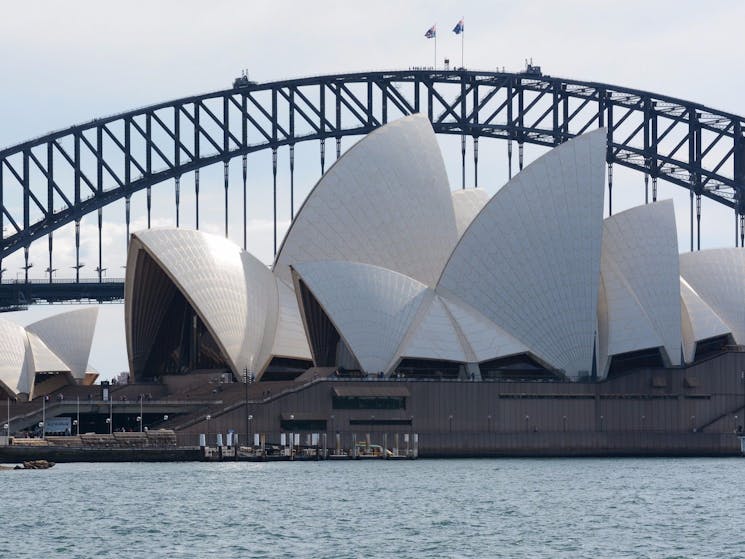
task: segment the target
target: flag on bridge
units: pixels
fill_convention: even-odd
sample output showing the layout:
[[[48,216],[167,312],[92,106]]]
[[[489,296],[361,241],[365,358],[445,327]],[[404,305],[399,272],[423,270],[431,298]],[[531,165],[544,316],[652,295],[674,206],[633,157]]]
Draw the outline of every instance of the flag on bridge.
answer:
[[[432,38],[436,38],[436,24],[427,30],[424,36],[429,39]]]
[[[456,34],[460,34],[464,32],[464,18],[461,18],[452,31]]]

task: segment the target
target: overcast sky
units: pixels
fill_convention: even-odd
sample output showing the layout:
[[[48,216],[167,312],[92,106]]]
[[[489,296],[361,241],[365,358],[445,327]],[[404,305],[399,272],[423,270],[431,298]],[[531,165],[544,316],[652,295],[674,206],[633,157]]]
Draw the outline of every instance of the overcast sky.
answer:
[[[9,146],[52,130],[143,105],[228,87],[244,67],[255,81],[373,69],[398,69],[433,64],[433,42],[422,36],[431,25],[438,24],[438,59],[460,60],[460,39],[450,31],[461,17],[465,18],[465,66],[472,69],[518,71],[529,57],[551,75],[604,82],[672,95],[738,114],[745,112],[741,30],[745,15],[745,3],[738,1],[534,1],[438,1],[316,2],[202,1],[17,1],[4,2],[0,28],[0,146]],[[270,159],[266,153],[251,158],[249,249],[265,262],[271,261]],[[102,306],[91,362],[106,378],[127,368],[122,305]],[[108,277],[122,277],[125,247],[123,203],[105,208],[104,247]],[[733,245],[733,214],[705,200],[703,247]],[[504,143],[482,142],[480,157],[480,185],[494,193],[506,180]],[[298,147],[296,207],[319,176],[317,146]],[[621,210],[643,202],[643,183],[640,175],[618,170],[613,210]],[[688,248],[688,195],[676,187],[661,185],[659,197],[675,199],[682,250]],[[60,275],[70,275],[74,256],[71,227],[55,234],[55,263]],[[222,169],[204,171],[202,182],[206,212],[222,207]],[[82,221],[84,274],[92,275],[97,261],[95,216]],[[156,191],[155,225],[173,225],[172,183]],[[460,185],[459,139],[451,138],[441,142],[454,189]],[[39,306],[25,312],[2,315],[23,325],[71,307]],[[193,225],[192,183],[185,179],[181,218],[186,226]],[[32,248],[33,274],[41,275],[46,265],[46,241]],[[133,231],[144,226],[144,197],[133,197]],[[284,191],[280,193],[281,225],[289,223],[289,202]],[[9,278],[18,273],[21,263],[18,255],[3,262]],[[222,214],[215,211],[216,219],[204,223],[207,230],[222,231]],[[286,184],[286,160],[280,152],[280,185]],[[239,242],[242,234],[234,218],[230,236]],[[528,159],[540,154],[528,148]],[[236,164],[230,182],[239,177]]]

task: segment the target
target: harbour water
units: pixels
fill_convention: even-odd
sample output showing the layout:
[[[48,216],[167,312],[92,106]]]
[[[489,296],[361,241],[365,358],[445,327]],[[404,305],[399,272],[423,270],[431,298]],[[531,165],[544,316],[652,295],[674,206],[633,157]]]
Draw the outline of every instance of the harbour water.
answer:
[[[745,459],[511,459],[260,463],[168,463],[60,464],[46,471],[0,471],[0,557],[9,559],[198,558],[297,557],[330,558],[384,557],[409,558],[451,557],[620,558],[745,557]]]

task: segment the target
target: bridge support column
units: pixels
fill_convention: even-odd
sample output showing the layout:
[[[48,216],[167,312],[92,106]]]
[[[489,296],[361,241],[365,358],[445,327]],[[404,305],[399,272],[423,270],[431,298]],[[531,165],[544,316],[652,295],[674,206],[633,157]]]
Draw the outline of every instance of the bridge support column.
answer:
[[[243,193],[243,249],[247,251],[247,156],[244,154],[242,157],[242,171]]]
[[[131,196],[127,195],[125,198],[125,214],[126,236],[126,244],[127,252],[129,247],[130,237],[131,200]]]
[[[98,211],[98,279],[100,284],[102,281],[102,270],[103,272],[102,263],[102,227],[103,223],[102,212],[102,208],[99,208]],[[51,257],[50,259],[50,270],[51,268]],[[50,281],[51,284],[51,278]]]
[[[179,228],[180,224],[180,178],[178,175],[175,179],[175,195],[176,217],[176,227]]]
[[[80,220],[76,218],[75,223],[75,241],[76,263],[75,267],[76,273],[76,283],[79,283],[79,271],[81,267],[80,260]]]
[[[523,171],[524,157],[524,149],[523,142],[518,142],[518,165],[519,171]]]
[[[272,150],[273,195],[273,233],[274,255],[276,258],[277,250],[277,149],[275,146]]]
[[[225,224],[225,237],[228,238],[229,236],[229,160],[224,161],[224,184],[225,206],[225,212],[224,216]]]
[[[697,192],[696,197],[696,208],[697,230],[697,250],[701,251],[701,194]]]
[[[25,260],[24,271],[25,283],[28,283],[28,271],[30,267],[29,262],[29,246],[25,246],[24,249],[24,262]]]
[[[508,162],[508,180],[512,180],[512,141],[513,140],[509,139],[507,144]]]
[[[152,187],[148,186],[146,192],[147,219],[147,228],[150,229],[151,227],[151,188]]]
[[[478,188],[478,161],[479,141],[478,137],[474,136],[473,141],[474,168],[474,188]]]
[[[465,165],[466,143],[466,138],[463,133],[461,136],[461,145],[462,167],[462,189],[465,189]]]
[[[195,169],[195,221],[196,229],[199,230],[199,196],[200,176],[199,169]]]
[[[693,252],[694,250],[694,228],[695,230],[694,223],[694,193],[692,187],[689,192],[690,204],[690,251]]]
[[[613,216],[612,207],[612,199],[613,177],[613,163],[607,163],[608,185],[608,206],[609,216]]]
[[[294,220],[294,151],[295,149],[293,143],[289,147],[289,155],[290,177],[290,210],[291,224]]]
[[[320,156],[321,172],[322,176],[325,172],[325,139],[321,138],[323,139],[320,139]]]
[[[47,268],[49,279],[49,283],[52,283],[53,275],[53,233],[48,234],[48,270]],[[1,268],[1,261],[0,266]]]

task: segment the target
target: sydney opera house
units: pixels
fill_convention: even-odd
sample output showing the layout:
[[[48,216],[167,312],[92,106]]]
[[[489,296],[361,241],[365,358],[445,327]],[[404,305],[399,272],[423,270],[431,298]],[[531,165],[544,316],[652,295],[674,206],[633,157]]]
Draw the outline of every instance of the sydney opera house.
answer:
[[[88,363],[98,312],[97,307],[92,307],[58,314],[34,323],[24,328],[8,320],[0,319],[0,394],[15,400],[27,400],[55,391],[66,385],[73,384],[92,385],[99,375]]]
[[[745,341],[745,253],[737,248],[679,254],[673,203],[669,200],[642,206],[603,219],[606,138],[603,129],[591,132],[557,147],[526,168],[490,198],[482,189],[451,191],[435,136],[426,117],[413,115],[376,130],[345,153],[314,187],[290,228],[271,269],[224,237],[183,229],[146,230],[133,235],[127,266],[126,327],[130,367],[134,380],[223,368],[241,381],[247,373],[258,380],[289,379],[314,366],[318,374],[333,370],[337,376],[487,380],[498,379],[586,381],[609,379],[640,368],[680,368]]]
[[[567,141],[533,162],[490,197],[482,188],[452,191],[432,126],[424,116],[413,115],[378,128],[343,154],[310,191],[270,267],[224,237],[187,229],[150,229],[133,234],[130,241],[125,282],[125,323],[131,383],[115,399],[142,400],[143,392],[174,400],[169,407],[145,413],[146,425],[170,427],[190,437],[206,432],[263,433],[276,442],[281,433],[321,433],[351,442],[353,433],[400,435],[418,433],[422,455],[543,454],[716,454],[736,452],[745,413],[745,250],[736,247],[679,254],[674,208],[671,199],[644,205],[604,218],[606,132],[600,129]],[[86,363],[96,315],[79,311],[22,328],[1,322],[0,380],[11,395],[36,395],[64,380],[80,384],[93,378]],[[123,403],[90,413],[103,413],[128,428],[142,428],[141,408]]]

